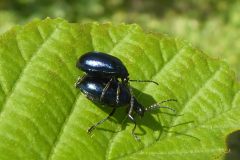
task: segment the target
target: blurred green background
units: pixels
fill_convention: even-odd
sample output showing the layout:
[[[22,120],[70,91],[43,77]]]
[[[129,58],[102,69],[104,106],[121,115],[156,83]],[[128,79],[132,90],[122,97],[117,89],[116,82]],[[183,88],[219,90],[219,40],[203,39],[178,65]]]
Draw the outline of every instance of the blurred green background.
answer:
[[[0,0],[0,33],[4,32],[16,24],[23,24],[35,18],[58,17],[64,18],[71,22],[89,22],[94,21],[120,23],[136,23],[140,25],[147,31],[155,31],[163,33],[189,41],[206,53],[211,55],[216,58],[221,58],[228,62],[237,75],[238,80],[240,80],[240,1],[236,0],[200,0],[202,1],[192,0],[185,1],[177,0]]]

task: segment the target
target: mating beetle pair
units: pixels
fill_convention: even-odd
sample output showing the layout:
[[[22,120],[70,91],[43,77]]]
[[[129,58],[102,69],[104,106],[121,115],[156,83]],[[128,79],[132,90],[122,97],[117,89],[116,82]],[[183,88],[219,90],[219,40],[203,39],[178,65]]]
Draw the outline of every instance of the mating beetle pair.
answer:
[[[95,102],[103,104],[109,106],[113,108],[110,114],[105,118],[94,125],[88,129],[88,133],[91,133],[97,126],[101,124],[112,116],[115,112],[116,108],[128,105],[128,111],[127,115],[130,120],[135,124],[132,130],[132,135],[137,139],[139,138],[135,134],[136,122],[133,116],[133,112],[137,113],[138,115],[142,117],[146,111],[153,110],[160,108],[166,108],[175,111],[171,108],[164,106],[159,106],[159,104],[169,101],[177,101],[173,99],[166,100],[160,103],[154,104],[146,108],[143,107],[136,99],[133,95],[132,90],[129,84],[129,81],[146,82],[151,82],[157,84],[159,83],[149,80],[131,80],[128,78],[129,74],[126,67],[124,65],[119,59],[113,56],[109,55],[105,53],[97,52],[88,52],[80,57],[76,65],[76,66],[87,74],[85,75],[76,82],[76,87],[80,89],[87,97],[89,99]],[[121,79],[121,81],[118,80]]]

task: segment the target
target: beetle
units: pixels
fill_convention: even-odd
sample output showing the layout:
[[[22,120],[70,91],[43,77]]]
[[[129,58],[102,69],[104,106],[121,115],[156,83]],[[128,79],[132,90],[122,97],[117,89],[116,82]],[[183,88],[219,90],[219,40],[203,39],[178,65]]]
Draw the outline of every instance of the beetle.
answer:
[[[127,81],[127,79],[129,75],[128,71],[124,64],[121,61],[121,60],[115,57],[105,53],[101,52],[92,51],[84,54],[80,57],[76,64],[77,67],[88,74],[89,76],[93,76],[107,78],[113,78],[111,77],[121,78],[123,82],[124,81]]]
[[[150,82],[154,83],[158,85],[158,83],[154,81],[150,80],[133,80],[129,79],[129,74],[127,69],[120,59],[118,59],[118,58],[102,52],[92,51],[84,54],[79,58],[76,64],[76,67],[83,71],[89,76],[103,78],[109,78],[108,82],[102,91],[101,95],[100,100],[102,100],[106,91],[109,87],[112,81],[114,81],[119,78],[125,85],[128,85],[128,81],[143,82]],[[86,75],[82,76],[84,77],[78,79],[76,83],[80,84],[84,79]],[[121,91],[118,85],[117,94]]]
[[[88,76],[86,76],[82,82],[83,83],[76,83],[76,88],[79,88],[80,90],[87,98],[96,103],[100,103],[100,104],[108,106],[112,108],[112,110],[108,116],[95,124],[88,129],[88,133],[91,133],[96,127],[104,122],[112,116],[115,112],[117,108],[125,106],[128,106],[128,110],[127,117],[134,123],[134,127],[132,130],[132,135],[136,138],[134,139],[139,140],[139,138],[135,135],[136,123],[133,113],[135,113],[140,116],[143,117],[145,112],[158,109],[161,108],[166,108],[171,110],[175,112],[175,110],[169,107],[165,106],[160,106],[160,104],[171,101],[177,101],[174,99],[170,99],[157,103],[145,108],[139,103],[135,97],[131,98],[131,92],[129,88],[125,85],[121,83],[117,80],[112,81],[110,85],[108,90],[106,91],[105,95],[101,101],[101,97],[102,91],[103,91],[106,84],[110,80],[107,78],[99,78]],[[117,102],[117,90],[119,86],[121,90],[119,94],[119,99]]]

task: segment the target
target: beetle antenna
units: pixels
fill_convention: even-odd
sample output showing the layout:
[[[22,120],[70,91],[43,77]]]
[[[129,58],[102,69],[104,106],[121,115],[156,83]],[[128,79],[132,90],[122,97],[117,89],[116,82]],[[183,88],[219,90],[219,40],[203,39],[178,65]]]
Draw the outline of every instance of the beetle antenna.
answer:
[[[156,110],[160,108],[165,108],[170,110],[174,112],[176,112],[176,110],[172,108],[165,106],[160,106],[160,104],[165,103],[170,101],[174,101],[177,102],[177,100],[175,99],[167,99],[169,100],[165,100],[161,102],[157,103],[154,104],[146,108],[145,107],[145,111],[149,111]]]
[[[151,80],[134,80],[130,79],[129,81],[134,82],[149,82],[153,83],[157,85],[160,85],[156,82]]]

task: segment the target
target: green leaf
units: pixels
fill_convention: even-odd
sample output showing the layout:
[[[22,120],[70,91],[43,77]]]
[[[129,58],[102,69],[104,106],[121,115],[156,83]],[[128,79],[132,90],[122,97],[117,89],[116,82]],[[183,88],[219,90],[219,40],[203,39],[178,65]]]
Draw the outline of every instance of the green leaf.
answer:
[[[202,160],[219,158],[225,153],[225,138],[230,132],[239,129],[239,121],[240,111],[239,107],[240,99],[239,85],[235,81],[233,74],[225,63],[211,58],[181,40],[154,33],[146,33],[136,25],[120,25],[116,26],[109,24],[73,24],[60,19],[47,19],[42,21],[35,21],[24,26],[19,26],[4,34],[0,38],[0,159],[27,159],[49,159],[53,160],[66,159],[87,159],[139,159],[188,160],[197,159]],[[74,87],[75,79],[84,74],[75,67],[76,60],[84,53],[93,50],[105,52],[120,58],[128,68],[131,79],[147,79],[157,81],[160,85],[137,83],[132,82],[134,93],[140,103],[146,106],[171,98],[177,99],[178,103],[170,102],[166,105],[177,110],[177,115],[173,115],[170,111],[164,110],[146,114],[142,119],[136,119],[139,125],[136,131],[140,138],[140,142],[136,141],[131,134],[133,124],[128,121],[122,124],[121,123],[126,113],[124,107],[118,110],[114,117],[100,126],[90,136],[86,131],[90,126],[107,116],[111,108],[104,108],[91,102]]]

